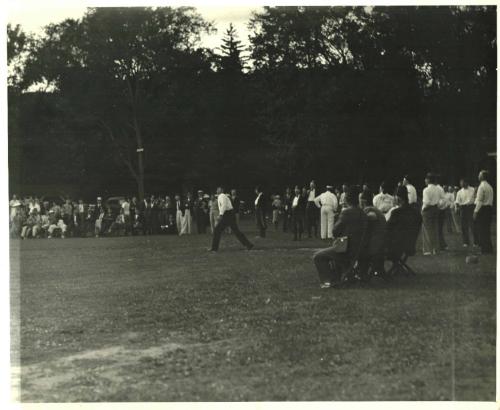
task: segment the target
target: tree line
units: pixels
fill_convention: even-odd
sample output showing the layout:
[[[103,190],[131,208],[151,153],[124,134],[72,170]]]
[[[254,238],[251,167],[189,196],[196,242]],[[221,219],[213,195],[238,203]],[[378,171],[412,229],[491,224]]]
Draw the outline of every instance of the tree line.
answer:
[[[496,151],[496,7],[266,7],[254,13],[249,22],[249,47],[245,47],[230,24],[218,49],[208,49],[201,43],[202,34],[214,32],[214,26],[191,7],[125,8],[89,8],[83,17],[46,26],[40,36],[29,35],[19,26],[8,25],[8,92],[10,185],[13,192],[38,186],[71,187],[85,195],[160,192],[201,188],[208,190],[219,184],[247,189],[264,182],[270,190],[315,179],[320,183],[367,182],[374,184],[410,174],[418,185],[430,169],[453,183],[461,176],[475,177],[479,168],[495,166],[486,153]]]

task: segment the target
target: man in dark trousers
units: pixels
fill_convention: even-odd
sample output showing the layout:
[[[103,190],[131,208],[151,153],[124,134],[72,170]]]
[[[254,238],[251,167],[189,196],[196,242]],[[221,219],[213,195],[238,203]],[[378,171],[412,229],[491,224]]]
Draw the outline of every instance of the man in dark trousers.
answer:
[[[290,208],[291,206],[291,221],[293,233],[294,235],[293,240],[296,241],[301,239],[302,234],[304,230],[304,218],[307,199],[306,196],[302,195],[301,189],[297,185],[294,190],[295,194],[291,201]]]
[[[283,232],[287,232],[289,227],[291,224],[291,220],[292,212],[291,210],[292,206],[293,196],[290,188],[288,187],[287,186],[283,199]]]
[[[204,194],[202,190],[198,190],[198,196],[195,202],[195,217],[197,226],[197,230],[198,234],[205,234],[207,225],[206,222],[208,211],[208,204],[205,198],[204,199]]]
[[[255,192],[257,195],[255,202],[255,214],[257,227],[259,231],[259,236],[264,239],[267,227],[266,218],[266,202],[265,197],[263,193],[263,189],[259,186],[255,187]]]
[[[219,215],[217,223],[215,227],[210,252],[216,252],[218,251],[221,235],[225,228],[229,226],[236,237],[248,250],[252,250],[253,245],[239,229],[236,223],[233,207],[230,199],[223,191],[223,187],[217,187],[217,199],[219,210]]]
[[[493,254],[493,247],[491,239],[491,225],[493,214],[493,209],[494,191],[488,181],[489,175],[487,171],[482,170],[478,177],[480,184],[477,191],[475,202],[475,207],[473,215],[474,222],[477,227],[478,240],[482,255],[483,254]]]
[[[359,190],[355,187],[348,187],[345,197],[345,206],[333,228],[333,235],[335,238],[347,236],[348,240],[347,251],[343,253],[337,253],[333,247],[324,249],[314,254],[313,260],[318,272],[321,284],[320,288],[328,288],[341,279],[341,275],[346,272],[351,264],[356,260],[366,257],[366,244],[367,242],[366,233],[368,222],[368,218],[364,211],[359,208]]]
[[[317,237],[318,235],[318,229],[319,209],[316,205],[315,201],[316,197],[316,190],[315,181],[311,181],[309,189],[307,192],[306,218],[307,229],[309,238],[312,236],[312,228],[314,228],[314,236]]]
[[[231,192],[231,197],[230,197],[233,207],[233,209],[235,216],[236,223],[239,227],[240,217],[240,213],[241,201],[237,193],[236,189],[232,189]]]
[[[468,181],[462,178],[460,181],[461,188],[456,195],[455,204],[458,208],[460,216],[461,222],[461,227],[463,243],[463,247],[468,247],[470,244],[470,236],[469,234],[472,230],[473,233],[473,215],[475,207],[474,203],[475,191],[473,187],[469,186]]]

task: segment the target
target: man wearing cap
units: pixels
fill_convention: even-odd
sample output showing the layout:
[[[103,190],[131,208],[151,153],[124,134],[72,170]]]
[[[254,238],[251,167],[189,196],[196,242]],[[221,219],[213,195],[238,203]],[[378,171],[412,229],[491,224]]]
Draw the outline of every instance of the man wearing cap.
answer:
[[[233,206],[228,196],[223,191],[223,187],[217,187],[217,202],[219,211],[219,215],[217,223],[214,229],[214,233],[210,250],[212,252],[217,252],[218,250],[222,232],[228,226],[231,228],[232,232],[241,243],[249,250],[253,249],[253,245],[239,229],[235,220]]]
[[[338,202],[336,197],[333,193],[333,186],[327,184],[325,192],[316,197],[314,201],[317,207],[321,208],[320,212],[321,234],[321,239],[331,239],[333,236],[334,214],[337,210],[338,206]]]

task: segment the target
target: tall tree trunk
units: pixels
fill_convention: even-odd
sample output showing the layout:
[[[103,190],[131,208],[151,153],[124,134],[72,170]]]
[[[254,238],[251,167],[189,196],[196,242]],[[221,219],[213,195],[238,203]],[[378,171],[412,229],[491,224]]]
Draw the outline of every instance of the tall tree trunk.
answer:
[[[142,135],[138,119],[137,110],[137,101],[138,85],[136,81],[135,86],[135,93],[130,80],[131,79],[127,79],[127,83],[130,95],[131,101],[133,120],[133,124],[135,132],[136,141],[137,147],[136,151],[138,156],[138,166],[137,175],[138,193],[139,199],[141,202],[144,198],[145,191],[144,182],[144,149]]]

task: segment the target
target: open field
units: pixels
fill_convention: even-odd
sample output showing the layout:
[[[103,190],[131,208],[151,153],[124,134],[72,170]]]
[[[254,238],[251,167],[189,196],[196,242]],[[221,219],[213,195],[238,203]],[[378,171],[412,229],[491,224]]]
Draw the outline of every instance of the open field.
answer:
[[[324,245],[314,238],[292,243],[289,236],[269,230],[269,239],[254,239],[255,227],[245,221],[243,230],[256,245],[256,251],[246,252],[230,235],[224,235],[219,254],[206,253],[211,235],[132,237],[115,238],[11,241],[12,348],[13,373],[21,378],[21,401],[163,401],[316,400],[495,400],[496,271],[494,255],[482,257],[477,265],[465,264],[465,251],[461,250],[458,236],[449,239],[451,251],[435,258],[416,256],[409,261],[419,276],[397,278],[390,284],[376,278],[368,287],[338,290],[321,290],[311,259],[313,249]]]

